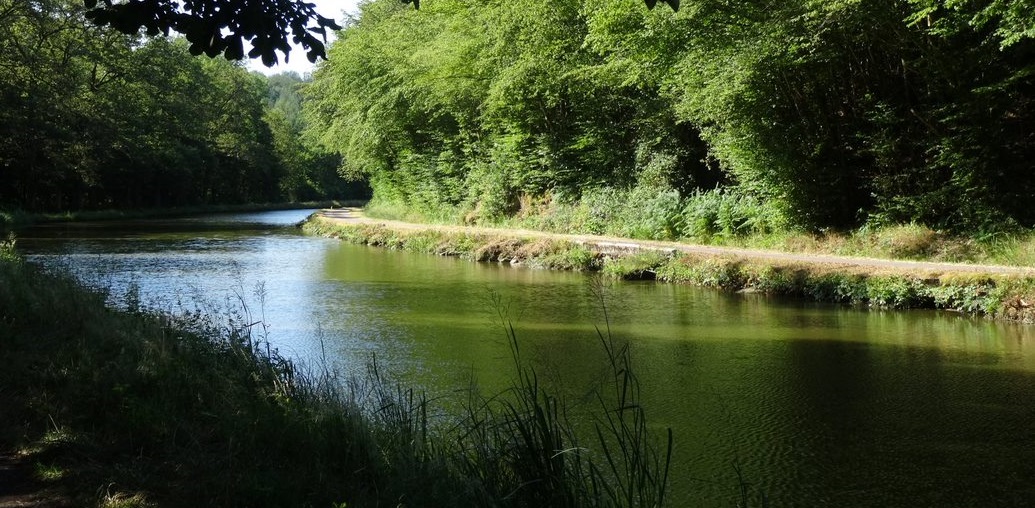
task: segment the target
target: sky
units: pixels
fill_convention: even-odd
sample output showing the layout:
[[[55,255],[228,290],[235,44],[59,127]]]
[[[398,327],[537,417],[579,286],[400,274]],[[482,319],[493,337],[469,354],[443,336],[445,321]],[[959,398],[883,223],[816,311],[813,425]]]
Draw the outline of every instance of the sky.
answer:
[[[278,53],[281,62],[271,68],[265,67],[259,59],[252,59],[248,61],[247,66],[250,70],[255,70],[267,75],[288,71],[296,71],[300,76],[313,71],[314,65],[308,61],[304,50],[300,47],[293,47],[290,56],[290,61],[286,65],[283,61],[283,55]],[[321,15],[332,18],[340,24],[343,24],[343,11],[355,15],[358,11],[358,0],[306,0],[307,2],[316,4],[316,11]],[[328,33],[328,42],[333,41],[334,33]]]

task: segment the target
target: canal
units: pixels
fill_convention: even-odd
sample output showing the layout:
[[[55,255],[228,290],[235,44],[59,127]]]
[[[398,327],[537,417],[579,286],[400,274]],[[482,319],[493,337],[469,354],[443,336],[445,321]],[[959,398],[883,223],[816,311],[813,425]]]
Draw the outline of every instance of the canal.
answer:
[[[1029,506],[1035,502],[1035,328],[933,312],[877,312],[647,282],[615,282],[576,273],[559,273],[368,248],[302,234],[295,226],[309,211],[282,211],[160,220],[47,225],[20,233],[18,246],[32,261],[73,274],[85,283],[109,291],[114,304],[221,315],[243,314],[262,323],[256,330],[284,355],[305,363],[358,372],[375,356],[384,371],[443,400],[474,383],[483,391],[502,391],[515,375],[503,322],[513,324],[524,356],[579,415],[597,410],[589,393],[606,378],[606,357],[597,332],[630,345],[649,421],[660,438],[665,427],[674,429],[675,452],[671,478],[672,506],[737,507],[741,481],[776,506],[886,507],[891,506]]]

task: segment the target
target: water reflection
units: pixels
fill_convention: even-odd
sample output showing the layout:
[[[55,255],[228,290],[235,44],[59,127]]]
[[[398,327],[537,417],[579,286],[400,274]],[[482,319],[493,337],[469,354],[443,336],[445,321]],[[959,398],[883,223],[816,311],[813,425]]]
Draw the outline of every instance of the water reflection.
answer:
[[[357,368],[376,353],[388,370],[439,395],[451,393],[473,375],[486,391],[505,387],[514,371],[494,300],[501,302],[521,339],[523,355],[540,366],[545,381],[558,387],[578,410],[594,408],[588,391],[605,377],[604,356],[597,337],[598,327],[631,344],[643,385],[645,403],[654,426],[674,428],[678,448],[673,476],[674,506],[736,506],[736,464],[748,482],[769,494],[774,506],[1027,506],[1035,497],[1035,450],[1031,424],[1035,416],[1035,354],[1031,328],[932,312],[870,312],[748,295],[731,295],[678,286],[647,283],[614,283],[607,291],[608,322],[585,276],[512,268],[346,245],[330,240],[306,237],[286,226],[301,218],[283,214],[274,216],[230,217],[99,227],[50,229],[24,235],[19,243],[39,262],[68,267],[84,279],[119,293],[135,283],[147,300],[206,298],[225,302],[263,282],[267,293],[262,307],[276,345],[296,357],[315,362],[325,354],[346,367]]]

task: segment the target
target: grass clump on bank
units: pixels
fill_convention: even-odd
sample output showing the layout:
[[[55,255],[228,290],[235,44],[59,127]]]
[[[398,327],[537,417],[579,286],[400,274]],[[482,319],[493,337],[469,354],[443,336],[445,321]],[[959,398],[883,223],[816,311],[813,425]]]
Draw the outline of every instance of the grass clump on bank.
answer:
[[[59,487],[75,506],[530,506],[658,506],[664,501],[669,444],[658,451],[647,435],[634,390],[618,392],[622,397],[599,396],[605,416],[598,419],[595,452],[588,451],[567,421],[563,403],[544,389],[533,370],[521,363],[516,338],[510,330],[518,376],[510,391],[490,397],[468,392],[462,416],[438,421],[428,415],[437,413],[426,396],[388,381],[373,364],[367,378],[344,380],[328,369],[307,369],[278,355],[262,337],[262,323],[252,318],[246,306],[219,323],[200,313],[172,315],[135,309],[117,311],[105,306],[103,295],[86,290],[66,278],[45,273],[18,258],[9,242],[0,249],[0,363],[0,454],[15,450],[23,463],[33,464],[38,484]],[[610,345],[616,387],[634,387],[627,352]]]
[[[1035,281],[1029,277],[998,275],[949,274],[921,275],[892,271],[867,271],[815,265],[767,263],[720,257],[708,257],[655,249],[630,250],[605,253],[595,250],[591,245],[544,239],[526,239],[422,229],[392,229],[383,225],[343,224],[314,217],[303,226],[306,231],[355,243],[443,255],[453,255],[476,261],[503,262],[517,265],[568,270],[602,271],[612,277],[630,280],[654,280],[688,284],[734,292],[753,292],[880,309],[924,308],[945,310],[1014,321],[1035,322]]]

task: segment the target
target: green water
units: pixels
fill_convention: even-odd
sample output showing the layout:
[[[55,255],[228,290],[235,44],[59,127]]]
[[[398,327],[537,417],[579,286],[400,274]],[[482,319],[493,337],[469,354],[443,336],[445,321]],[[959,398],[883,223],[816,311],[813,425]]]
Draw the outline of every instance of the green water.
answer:
[[[268,323],[269,340],[286,355],[312,363],[327,362],[345,369],[359,369],[375,354],[387,372],[445,398],[474,381],[487,392],[505,387],[514,372],[499,315],[505,314],[518,332],[523,353],[580,414],[595,409],[587,395],[606,373],[596,330],[609,328],[616,340],[630,343],[649,419],[658,430],[671,426],[676,441],[671,506],[738,506],[737,467],[754,492],[765,492],[772,506],[1031,506],[1035,495],[1035,328],[926,312],[871,312],[653,283],[609,283],[604,292],[607,315],[586,275],[512,268],[360,247],[302,235],[290,226],[306,212],[273,212],[165,221],[49,227],[23,232],[18,244],[37,262],[67,269],[88,283],[111,289],[114,295],[138,295],[142,304],[166,308],[202,307],[217,314],[245,300],[252,314]]]

